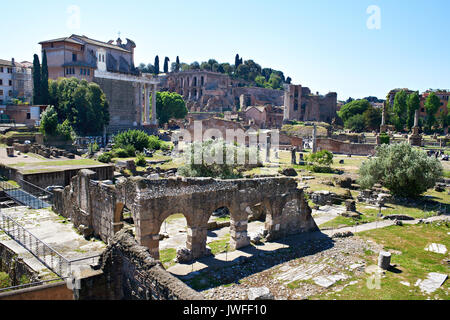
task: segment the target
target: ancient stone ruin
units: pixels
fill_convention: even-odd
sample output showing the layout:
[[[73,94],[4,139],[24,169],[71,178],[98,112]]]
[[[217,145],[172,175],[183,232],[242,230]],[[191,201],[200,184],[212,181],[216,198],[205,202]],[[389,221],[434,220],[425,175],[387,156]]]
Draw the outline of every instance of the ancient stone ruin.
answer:
[[[309,232],[318,230],[304,196],[303,190],[299,189],[295,180],[287,177],[229,180],[221,180],[209,178],[184,178],[178,177],[156,180],[137,178],[121,179],[114,185],[95,180],[95,173],[89,170],[81,170],[77,176],[73,178],[71,186],[55,191],[55,211],[68,218],[70,217],[75,226],[87,236],[94,235],[107,242],[123,227],[122,211],[125,206],[131,211],[135,226],[137,243],[148,248],[153,258],[159,259],[160,228],[165,219],[174,214],[182,213],[186,219],[188,230],[186,247],[178,253],[186,260],[192,260],[210,254],[206,246],[208,222],[213,212],[220,208],[226,208],[230,211],[231,249],[237,249],[250,245],[250,239],[247,233],[249,214],[247,208],[261,205],[266,213],[265,231],[266,239],[271,240],[301,232]]]

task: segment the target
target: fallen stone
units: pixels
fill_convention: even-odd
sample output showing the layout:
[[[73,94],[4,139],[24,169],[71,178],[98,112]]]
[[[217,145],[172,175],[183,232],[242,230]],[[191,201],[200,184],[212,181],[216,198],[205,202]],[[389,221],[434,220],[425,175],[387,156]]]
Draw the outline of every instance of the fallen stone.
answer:
[[[248,298],[250,300],[274,300],[274,297],[270,291],[267,287],[261,287],[259,288],[251,288],[249,289]]]
[[[421,291],[430,294],[437,290],[446,280],[448,276],[445,274],[436,273],[432,272],[434,273],[429,273],[427,279],[423,280],[418,280],[415,285],[420,287]]]
[[[295,169],[291,168],[285,168],[285,169],[281,171],[281,174],[285,176],[291,177],[295,177],[298,176],[298,175]]]
[[[331,287],[333,285],[338,281],[347,279],[347,275],[346,277],[344,274],[337,274],[339,275],[321,276],[320,276],[313,278],[313,281],[318,285],[327,288]]]
[[[445,254],[447,251],[446,245],[433,243],[424,249],[427,251],[433,252],[441,254]]]
[[[410,283],[409,282],[401,281],[400,280],[400,284],[404,285],[409,287],[410,285]]]
[[[414,218],[407,215],[394,214],[392,215],[384,216],[383,219],[386,220],[396,220],[409,221],[414,220]]]

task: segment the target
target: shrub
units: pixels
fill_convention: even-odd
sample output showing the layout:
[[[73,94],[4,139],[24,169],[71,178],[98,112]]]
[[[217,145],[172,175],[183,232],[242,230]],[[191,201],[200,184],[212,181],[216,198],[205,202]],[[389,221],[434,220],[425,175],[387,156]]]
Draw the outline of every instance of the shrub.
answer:
[[[144,154],[142,153],[138,153],[136,156],[135,164],[138,166],[142,167],[146,167],[147,166],[147,162]]]
[[[124,152],[125,150],[126,156],[124,157],[135,157],[136,155],[136,150],[134,146],[132,145],[128,145],[127,147],[126,145]]]
[[[150,140],[150,136],[143,131],[139,130],[128,130],[130,131],[122,132],[115,136],[114,140],[115,148],[121,148],[126,149],[127,146],[133,146],[135,150],[143,152],[144,148],[149,148]]]
[[[388,134],[386,133],[381,133],[380,136],[380,143],[383,144],[390,144],[390,138]]]
[[[164,141],[162,141],[161,144],[161,150],[164,151],[168,151],[172,150],[173,146],[172,144]]]
[[[383,144],[377,147],[376,152],[376,157],[364,162],[360,169],[360,176],[358,183],[363,188],[371,188],[374,184],[378,183],[390,190],[393,195],[408,197],[416,197],[422,194],[434,186],[436,182],[443,174],[443,168],[440,162],[433,157],[428,157],[425,152],[417,148],[411,147],[406,141],[405,143],[389,145]]]
[[[56,110],[54,106],[50,106],[43,112],[41,118],[40,131],[46,136],[53,136],[57,133],[56,132],[58,125],[58,115]]]
[[[147,148],[149,148],[151,150],[160,150],[162,145],[163,141],[161,141],[158,137],[154,136],[149,136],[149,143]]]
[[[125,149],[121,148],[116,148],[118,149],[114,149],[114,156],[118,158],[126,158],[128,157],[128,153]]]
[[[98,157],[98,161],[104,163],[110,163],[112,159],[113,156],[111,152],[106,152],[102,154]]]
[[[330,166],[333,162],[333,154],[330,152],[326,150],[322,150],[305,156],[306,163],[307,162],[308,162],[310,170],[317,173],[332,173],[332,168],[331,170]]]
[[[67,119],[61,124],[58,124],[56,130],[56,135],[57,135],[64,138],[67,141],[73,141],[76,135],[72,127]]]

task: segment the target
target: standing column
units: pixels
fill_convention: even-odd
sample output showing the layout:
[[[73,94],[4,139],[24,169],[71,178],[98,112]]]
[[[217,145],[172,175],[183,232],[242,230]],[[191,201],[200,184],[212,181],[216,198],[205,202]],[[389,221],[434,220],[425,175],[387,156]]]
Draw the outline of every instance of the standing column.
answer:
[[[144,98],[143,117],[144,125],[148,124],[147,112],[148,102],[149,97],[148,94],[148,89],[146,84],[144,84],[144,89],[143,87],[144,94]]]
[[[314,124],[313,131],[313,138],[312,153],[316,153],[317,151],[317,129],[316,124]]]
[[[152,113],[151,124],[153,125],[157,125],[158,123],[157,119],[156,104],[157,86],[155,83],[152,87]]]
[[[146,124],[150,124],[150,89],[148,85],[146,87],[146,96],[147,100],[146,107]]]

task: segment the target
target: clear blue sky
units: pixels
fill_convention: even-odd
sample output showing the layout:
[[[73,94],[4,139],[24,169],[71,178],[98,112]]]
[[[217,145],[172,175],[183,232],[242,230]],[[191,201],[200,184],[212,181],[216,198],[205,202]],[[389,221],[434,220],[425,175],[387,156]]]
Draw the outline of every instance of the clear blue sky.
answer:
[[[244,59],[252,59],[263,66],[281,70],[297,84],[301,84],[321,93],[336,91],[339,99],[356,98],[373,95],[383,98],[391,88],[406,87],[421,91],[430,88],[450,88],[450,43],[449,38],[450,0],[293,0],[197,0],[145,0],[110,1],[103,0],[20,1],[2,1],[2,25],[0,58],[32,61],[32,54],[40,52],[39,41],[66,36],[76,33],[104,41],[117,38],[120,30],[122,39],[129,38],[137,43],[135,63],[153,63],[156,53],[163,59],[167,55],[173,62],[178,54],[182,62],[205,61],[212,57],[221,62],[234,63],[235,54],[239,53]],[[374,13],[367,14],[367,8],[372,5],[378,6],[381,13],[381,29],[371,29],[367,28],[367,21]],[[74,25],[67,8],[74,4],[80,8],[80,26]]]

